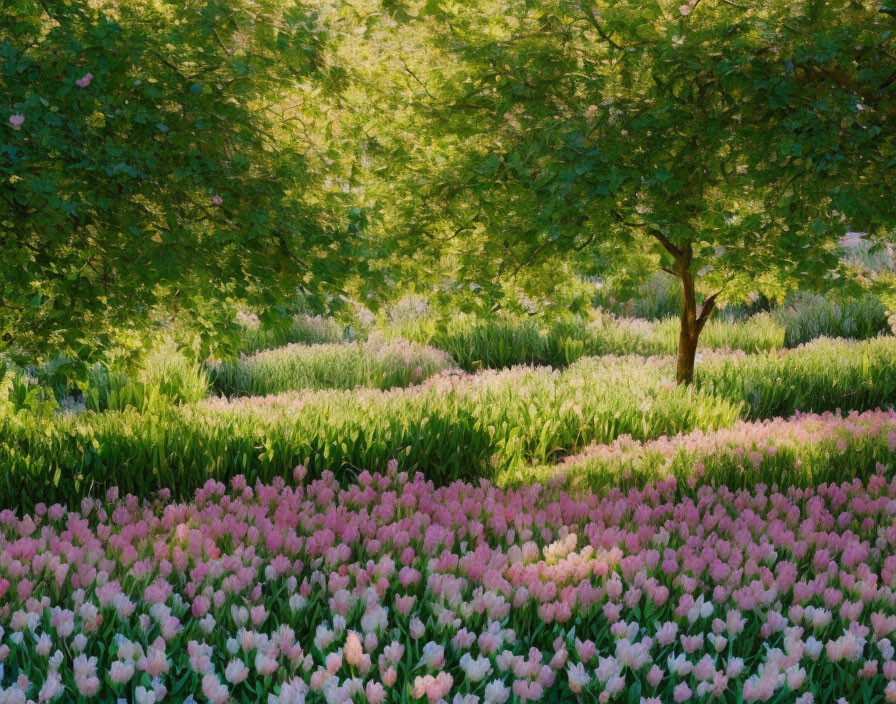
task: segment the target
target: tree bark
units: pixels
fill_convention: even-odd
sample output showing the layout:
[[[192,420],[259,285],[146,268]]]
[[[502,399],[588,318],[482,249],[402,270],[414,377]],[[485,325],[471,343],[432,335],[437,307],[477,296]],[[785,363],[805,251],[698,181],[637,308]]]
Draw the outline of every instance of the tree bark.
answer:
[[[678,267],[678,273],[682,286],[682,307],[676,375],[677,384],[690,384],[693,379],[696,351],[699,338],[699,334],[695,291],[693,278],[688,265]]]
[[[690,269],[690,247],[686,248],[685,255],[678,263],[677,274],[682,284],[682,309],[676,375],[677,384],[684,385],[690,384],[693,380],[696,354],[700,333],[714,310],[717,293],[710,296],[703,303],[698,313],[693,275]]]
[[[663,269],[679,278],[682,284],[682,309],[676,375],[676,380],[679,385],[687,385],[693,381],[697,347],[701,331],[714,311],[718,292],[706,298],[698,312],[693,275],[691,271],[693,252],[691,243],[687,242],[681,245],[676,245],[660,230],[652,228],[648,231],[676,261],[674,268],[663,267]]]

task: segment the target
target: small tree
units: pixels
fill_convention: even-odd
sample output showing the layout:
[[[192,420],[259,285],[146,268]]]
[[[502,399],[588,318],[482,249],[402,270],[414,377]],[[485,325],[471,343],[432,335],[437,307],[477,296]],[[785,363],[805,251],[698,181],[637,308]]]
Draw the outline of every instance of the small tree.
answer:
[[[896,63],[889,45],[896,21],[875,2],[788,0],[743,3],[730,0],[571,2],[550,0],[534,3],[483,0],[472,3],[429,3],[414,17],[415,31],[395,35],[408,77],[402,102],[415,108],[401,127],[416,134],[391,153],[403,155],[402,168],[414,175],[403,205],[410,232],[426,231],[464,273],[480,282],[499,281],[528,266],[563,255],[601,272],[634,268],[651,261],[679,279],[683,301],[677,372],[679,383],[691,382],[699,336],[720,298],[741,296],[761,285],[782,290],[795,285],[825,286],[846,273],[838,258],[838,241],[848,224],[867,228],[872,238],[882,237],[893,221],[893,199],[887,195],[894,154]],[[412,50],[425,43],[429,53]]]

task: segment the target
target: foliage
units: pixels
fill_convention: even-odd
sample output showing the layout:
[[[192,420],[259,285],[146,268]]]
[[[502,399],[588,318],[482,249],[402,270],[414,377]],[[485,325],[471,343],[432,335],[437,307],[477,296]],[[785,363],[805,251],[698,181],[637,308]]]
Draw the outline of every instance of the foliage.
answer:
[[[621,284],[614,278],[600,284],[593,297],[593,303],[597,306],[619,315],[654,320],[660,320],[673,317],[679,318],[682,311],[680,283],[672,276],[664,272],[654,274],[632,291],[625,284]],[[768,300],[756,291],[747,296],[747,302],[730,302],[723,306],[717,307],[713,314],[713,319],[717,320],[721,318],[727,321],[745,319],[757,313],[767,311],[770,306]]]
[[[453,360],[445,352],[406,341],[396,341],[389,343],[374,342],[306,345],[295,344],[257,353],[238,361],[213,364],[208,367],[215,391],[227,395],[270,395],[292,390],[317,389],[349,389],[360,387],[383,389],[408,386],[419,383],[438,373],[456,368]]]
[[[257,315],[244,313],[238,314],[237,321],[240,328],[237,337],[236,349],[239,353],[250,354],[263,350],[276,348],[289,344],[312,344],[335,343],[342,341],[346,333],[332,318],[302,314],[294,315],[286,326],[264,327]]]
[[[129,406],[142,410],[161,409],[169,405],[198,401],[208,395],[210,383],[207,373],[197,361],[191,358],[170,340],[165,340],[153,348],[133,375],[122,371],[111,371],[103,365],[93,365],[90,370],[90,381],[84,393],[84,402],[87,408],[94,411],[121,410]]]
[[[326,61],[328,32],[316,9],[290,0],[231,0],[52,2],[11,1],[0,8],[0,117],[0,190],[3,281],[0,332],[12,353],[40,362],[49,347],[83,359],[108,346],[118,327],[147,326],[155,309],[188,317],[207,343],[225,335],[235,300],[260,302],[273,312],[300,283],[318,299],[367,270],[359,254],[369,247],[362,234],[363,215],[329,179],[340,172],[340,145],[332,136],[329,155],[317,151],[300,119],[315,116],[326,126],[327,95],[339,90],[345,74]]]
[[[889,242],[876,242],[868,240],[858,233],[849,233],[841,242],[845,258],[850,265],[873,274],[879,274],[893,271],[894,267],[893,244]]]
[[[58,407],[57,399],[52,387],[43,384],[28,370],[23,370],[13,365],[2,363],[0,367],[0,413],[26,410],[38,417],[52,414]]]
[[[848,223],[868,230],[869,242],[884,238],[894,215],[889,183],[879,170],[894,157],[892,79],[896,63],[884,47],[896,20],[872,3],[785,1],[758,4],[642,1],[521,3],[481,0],[471,3],[424,3],[393,11],[395,61],[369,77],[386,83],[393,104],[376,137],[389,147],[370,154],[378,175],[387,181],[397,219],[406,223],[407,249],[418,248],[422,231],[430,248],[454,275],[474,283],[477,297],[499,289],[529,267],[542,265],[542,276],[525,279],[548,289],[558,261],[579,261],[587,273],[621,272],[640,279],[661,266],[677,278],[686,300],[678,381],[689,381],[698,337],[717,300],[738,300],[758,290],[775,299],[802,283],[814,289],[846,282],[851,269],[839,260],[839,241]],[[707,306],[696,309],[701,291]],[[383,42],[383,28],[370,41]]]
[[[608,445],[592,447],[555,465],[509,472],[501,478],[502,482],[560,482],[571,491],[587,490],[601,492],[616,488],[637,487],[674,478],[683,486],[707,485],[754,490],[758,484],[801,487],[813,487],[851,477],[865,481],[893,461],[896,450],[896,412],[889,410],[847,414],[797,415],[787,420],[739,421],[731,427],[709,432],[697,431],[684,435],[642,442],[623,437]]]
[[[780,322],[786,329],[786,344],[790,347],[804,343],[821,336],[860,339],[866,339],[890,330],[884,305],[879,299],[871,296],[840,302],[814,294],[800,293],[792,296],[772,314],[775,320]]]
[[[642,439],[699,428],[727,427],[738,418],[739,405],[696,389],[675,388],[664,380],[669,368],[668,361],[637,358],[583,359],[563,372],[525,368],[467,376],[455,374],[440,375],[412,388],[386,391],[366,389],[295,392],[278,396],[207,400],[194,404],[155,408],[145,414],[132,407],[122,411],[69,413],[39,419],[27,413],[6,413],[0,420],[0,463],[7,469],[0,478],[0,499],[8,502],[13,495],[18,503],[82,494],[92,487],[116,485],[144,496],[158,488],[167,487],[184,497],[208,478],[228,479],[240,472],[253,479],[282,476],[298,463],[305,463],[313,477],[330,468],[341,476],[397,457],[403,468],[420,471],[442,483],[461,477],[487,476],[498,469],[531,462],[546,462],[595,442],[607,442],[624,433]]]
[[[342,475],[397,457],[403,469],[418,470],[439,483],[521,469],[529,464],[546,464],[594,443],[607,443],[624,434],[641,441],[688,431],[731,426],[736,420],[790,416],[797,411],[867,410],[890,404],[896,396],[896,339],[881,338],[863,342],[823,340],[792,350],[749,355],[727,352],[708,353],[693,389],[675,388],[666,379],[672,363],[666,358],[621,357],[583,358],[562,372],[539,368],[520,368],[474,375],[442,374],[412,388],[383,391],[368,389],[311,391],[230,400],[212,399],[178,406],[159,404],[143,412],[135,407],[105,412],[60,413],[48,418],[7,409],[0,419],[0,462],[5,467],[0,496],[26,503],[40,497],[81,495],[91,487],[117,485],[143,495],[166,485],[183,497],[208,478],[227,479],[238,473],[265,480],[282,475],[298,463],[306,463],[313,477],[330,468]]]
[[[385,324],[381,331],[389,338],[402,337],[445,350],[467,371],[473,372],[479,369],[499,369],[525,364],[544,364],[554,366],[548,356],[547,345],[542,325],[538,321],[527,316],[517,316],[506,314],[492,318],[483,318],[468,314],[457,314],[445,320],[432,316],[423,315]]]
[[[794,349],[750,355],[739,353],[711,353],[705,355],[703,365],[695,381],[699,388],[733,401],[743,401],[747,407],[746,417],[753,419],[791,416],[795,412],[821,412],[833,410],[861,410],[891,405],[896,397],[896,378],[886,371],[896,365],[896,339],[889,337],[857,342],[821,339]]]
[[[612,286],[610,282],[601,282],[595,293],[593,301],[595,305],[620,315],[651,320],[658,320],[670,317],[679,317],[681,313],[681,296],[679,283],[674,277],[664,272],[657,272],[639,285],[636,291],[630,292],[618,286]]]
[[[401,320],[385,322],[379,330],[390,339],[405,338],[446,350],[466,372],[487,368],[504,368],[520,364],[531,364],[564,367],[585,356],[641,354],[646,355],[673,355],[678,345],[677,321],[670,318],[657,322],[609,315],[595,310],[589,318],[569,317],[548,321],[506,314],[487,318],[461,314],[442,319],[421,311],[419,315]],[[785,344],[785,329],[766,314],[759,314],[742,321],[711,320],[704,331],[704,345],[711,349],[737,349],[750,352],[778,349]]]

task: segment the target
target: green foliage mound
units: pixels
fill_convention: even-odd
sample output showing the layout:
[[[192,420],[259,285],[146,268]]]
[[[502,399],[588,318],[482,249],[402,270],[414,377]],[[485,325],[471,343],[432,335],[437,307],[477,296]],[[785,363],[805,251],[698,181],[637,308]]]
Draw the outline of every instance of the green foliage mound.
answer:
[[[210,342],[228,331],[234,300],[276,307],[302,284],[318,301],[367,268],[357,255],[363,238],[358,226],[363,217],[339,189],[324,183],[338,171],[335,160],[311,148],[298,118],[319,116],[344,81],[344,71],[324,60],[330,36],[316,8],[296,2],[160,1],[37,2],[12,0],[0,8],[0,86],[2,122],[0,129],[0,269],[4,278],[0,330],[14,334],[14,349],[41,360],[49,347],[85,358],[108,346],[117,327],[147,326],[154,307],[188,314]],[[334,156],[340,148],[330,135]]]
[[[159,410],[169,405],[199,401],[208,394],[210,387],[208,375],[202,366],[176,346],[170,339],[152,348],[135,374],[111,371],[100,364],[91,367],[89,383],[84,394],[84,402],[87,408],[94,411],[117,410],[132,407],[142,410]]]
[[[861,410],[892,405],[896,398],[896,339],[889,336],[860,342],[820,339],[797,348],[752,355],[719,353],[705,355],[702,367],[694,382],[698,387],[714,395],[746,403],[746,418],[754,419],[791,416],[795,411],[820,412],[832,410]]]
[[[357,387],[384,389],[409,386],[421,382],[437,373],[455,368],[453,360],[445,352],[404,340],[385,343],[374,342],[308,345],[293,344],[257,353],[234,362],[226,362],[209,365],[215,391],[227,395],[270,395],[292,390],[317,389],[351,389]]]

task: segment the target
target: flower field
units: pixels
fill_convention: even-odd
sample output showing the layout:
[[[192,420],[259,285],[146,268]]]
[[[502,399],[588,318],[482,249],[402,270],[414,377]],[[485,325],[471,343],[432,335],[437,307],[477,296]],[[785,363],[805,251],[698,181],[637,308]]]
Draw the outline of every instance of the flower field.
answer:
[[[595,315],[585,329],[575,323],[546,329],[517,320],[457,326],[411,343],[386,326],[357,341],[330,320],[296,316],[289,331],[266,332],[244,316],[240,358],[199,363],[167,342],[148,356],[134,375],[96,370],[82,402],[45,411],[50,386],[7,374],[0,416],[0,495],[6,508],[0,516],[0,703],[47,702],[425,704],[768,702],[792,704],[896,701],[896,410],[896,338],[819,339],[787,348],[779,314],[709,325],[696,379],[687,388],[673,384],[672,323]]]
[[[171,347],[158,350],[134,377],[103,377],[83,408],[60,408],[49,415],[22,403],[14,379],[0,417],[0,455],[4,469],[0,531],[0,702],[187,702],[509,704],[528,702],[771,702],[792,704],[896,701],[896,410],[896,338],[815,341],[795,348],[704,351],[695,383],[685,388],[670,382],[674,360],[663,356],[581,356],[559,367],[523,366],[464,372],[445,349],[372,335],[367,341],[291,343],[225,362],[194,363]]]
[[[238,474],[268,483],[304,463],[313,478],[330,469],[344,480],[358,469],[381,467],[394,457],[405,471],[419,471],[437,483],[486,477],[509,471],[519,473],[626,435],[640,441],[695,431],[729,427],[740,419],[787,417],[796,412],[866,411],[884,407],[896,397],[896,337],[882,337],[860,342],[821,339],[795,349],[753,354],[723,351],[706,353],[694,385],[685,388],[670,382],[674,361],[667,357],[585,357],[566,368],[523,367],[466,374],[449,370],[403,388],[308,389],[267,396],[211,397],[179,404],[170,401],[174,393],[156,394],[163,402],[116,406],[117,410],[56,413],[49,417],[26,412],[0,412],[0,497],[24,507],[40,502],[66,500],[112,486],[143,496],[166,487],[183,500],[209,478],[227,482]],[[367,348],[346,344],[344,357],[325,344],[323,350],[296,354],[287,347],[291,362],[328,359],[331,366],[346,362],[339,378],[363,379],[368,362],[356,353]],[[393,355],[391,377],[399,378],[409,370],[402,357]],[[432,350],[399,346],[400,350],[419,349],[441,364],[446,359]],[[279,383],[273,372],[262,383]]]
[[[506,491],[484,481],[437,487],[420,475],[409,477],[392,464],[384,474],[364,473],[344,487],[330,473],[307,483],[301,466],[290,482],[250,485],[239,475],[227,485],[209,480],[188,503],[172,502],[166,491],[145,500],[110,489],[102,499],[84,499],[77,506],[38,505],[32,514],[1,513],[3,701],[154,701],[383,702],[633,701],[637,702],[738,701],[852,702],[896,699],[896,615],[896,482],[883,475],[797,490],[758,485],[753,491],[679,485],[672,479],[639,489],[572,496],[535,485]]]
[[[896,168],[896,1],[506,0],[88,0],[0,1],[0,688],[0,704],[896,704]]]
[[[729,428],[710,431],[699,431],[640,443],[624,436],[609,444],[589,447],[579,455],[567,457],[559,464],[530,469],[516,479],[527,481],[538,478],[557,483],[569,482],[571,487],[605,490],[613,487],[644,484],[672,478],[690,484],[698,482],[748,489],[771,480],[783,486],[810,487],[826,482],[836,482],[846,476],[867,479],[889,463],[896,451],[896,412],[888,410],[841,415],[832,413],[797,415],[787,420],[739,421]],[[512,481],[515,475],[507,473],[504,481]]]

